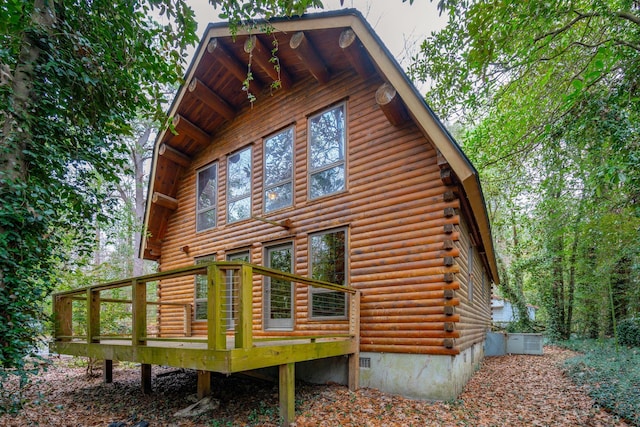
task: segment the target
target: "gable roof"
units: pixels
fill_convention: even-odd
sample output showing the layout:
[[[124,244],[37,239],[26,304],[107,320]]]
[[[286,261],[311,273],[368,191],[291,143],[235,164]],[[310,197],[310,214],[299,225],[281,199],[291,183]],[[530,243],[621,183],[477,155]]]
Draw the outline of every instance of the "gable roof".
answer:
[[[319,80],[356,66],[359,73],[375,72],[395,89],[409,116],[447,162],[465,193],[461,198],[471,212],[472,225],[481,240],[477,243],[483,250],[493,281],[499,282],[489,221],[477,172],[452,136],[428,105],[360,12],[354,9],[344,9],[337,11],[304,15],[298,18],[286,18],[269,20],[271,36],[262,29],[252,29],[251,35],[241,27],[233,37],[226,23],[210,24],[207,28],[185,77],[186,84],[180,88],[168,112],[173,121],[176,132],[166,128],[158,134],[155,145],[145,218],[145,228],[150,237],[142,242],[141,253],[145,258],[156,259],[166,227],[167,219],[175,207],[175,195],[178,188],[181,169],[188,166],[191,157],[211,141],[217,129],[231,121],[238,112],[250,107],[246,85],[259,103],[261,96],[268,96],[271,82],[280,78],[283,88],[311,74]],[[355,51],[357,62],[348,62],[338,40],[347,28],[356,36]],[[313,57],[320,58],[320,64],[313,65],[308,56],[303,60],[298,52],[291,48],[292,38],[302,31]],[[274,65],[269,62],[272,40],[277,40],[277,56],[280,67],[280,75],[273,76]],[[247,45],[252,49],[252,82],[247,81],[249,55],[245,50]],[[264,60],[269,66],[259,67]]]

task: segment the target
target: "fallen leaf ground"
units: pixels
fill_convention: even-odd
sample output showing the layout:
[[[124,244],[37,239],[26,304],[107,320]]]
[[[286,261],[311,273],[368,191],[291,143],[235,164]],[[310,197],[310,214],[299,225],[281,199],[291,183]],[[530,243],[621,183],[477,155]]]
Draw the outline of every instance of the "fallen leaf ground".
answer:
[[[296,391],[297,427],[326,426],[473,426],[477,427],[504,426],[625,426],[630,425],[597,407],[587,394],[563,375],[558,363],[574,354],[568,350],[546,346],[544,356],[516,355],[486,358],[481,368],[473,377],[458,400],[450,402],[424,402],[382,393],[373,389],[363,389],[353,392],[339,385],[318,386],[298,384]],[[100,377],[87,377],[85,368],[75,366],[66,359],[54,359],[54,364],[25,390],[24,396],[29,402],[19,414],[0,416],[0,426],[107,426],[114,422],[122,422],[129,427],[143,420],[151,427],[164,426],[187,427],[276,426],[278,421],[278,401],[277,386],[271,383],[242,377],[215,377],[215,396],[220,402],[220,407],[209,414],[188,420],[175,418],[173,414],[193,402],[197,379],[194,372],[154,366],[153,395],[145,396],[140,393],[139,368],[122,366],[114,367],[114,384],[103,384]],[[3,388],[16,388],[16,383],[3,384]]]

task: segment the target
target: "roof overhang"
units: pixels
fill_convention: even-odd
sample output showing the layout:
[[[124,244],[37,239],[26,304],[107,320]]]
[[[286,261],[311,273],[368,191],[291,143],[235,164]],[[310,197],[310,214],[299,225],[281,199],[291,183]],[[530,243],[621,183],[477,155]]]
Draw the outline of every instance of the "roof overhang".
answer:
[[[412,119],[426,137],[444,157],[459,181],[471,211],[471,218],[479,233],[483,249],[486,263],[491,274],[493,282],[498,283],[499,278],[489,220],[478,174],[455,140],[426,102],[361,13],[354,9],[305,15],[298,18],[288,18],[274,19],[269,22],[275,33],[293,33],[299,31],[311,32],[349,27],[356,35],[380,76],[394,87]],[[207,43],[213,39],[228,39],[232,37],[227,24],[217,23],[208,25],[185,77],[186,84],[180,88],[168,112],[169,117],[177,117],[180,107],[188,93],[188,83],[195,77],[207,51]],[[171,130],[165,129],[157,135],[154,153],[145,218],[145,227],[149,224],[152,196],[157,176],[158,150]],[[249,35],[248,31],[238,28],[235,38],[245,37]],[[140,254],[145,255],[145,239],[143,239]],[[260,34],[260,29],[252,28],[251,35]]]

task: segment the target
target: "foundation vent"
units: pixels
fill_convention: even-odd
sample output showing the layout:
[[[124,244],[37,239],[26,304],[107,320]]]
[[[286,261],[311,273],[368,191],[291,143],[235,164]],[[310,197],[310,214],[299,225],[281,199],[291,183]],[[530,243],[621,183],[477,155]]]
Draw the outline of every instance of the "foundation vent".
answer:
[[[360,357],[359,360],[359,366],[360,368],[369,369],[371,368],[371,358],[365,357]]]

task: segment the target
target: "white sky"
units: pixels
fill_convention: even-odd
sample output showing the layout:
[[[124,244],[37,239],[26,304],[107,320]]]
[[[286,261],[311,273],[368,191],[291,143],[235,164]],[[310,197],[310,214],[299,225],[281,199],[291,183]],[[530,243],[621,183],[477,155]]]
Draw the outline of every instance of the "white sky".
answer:
[[[344,6],[340,7],[340,0],[323,0],[326,10],[335,10],[345,8],[355,8],[361,12],[390,51],[402,66],[406,68],[412,54],[416,53],[422,40],[432,32],[445,26],[447,18],[438,16],[436,3],[429,0],[415,0],[412,5],[401,0],[344,0]],[[209,22],[219,22],[218,12],[209,4],[208,0],[190,0],[189,3],[196,14],[196,18],[199,22],[198,35],[200,38]],[[308,12],[320,12],[323,10],[311,10]]]

